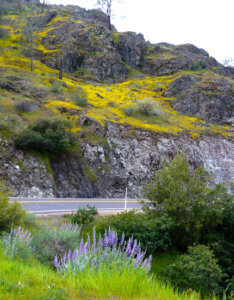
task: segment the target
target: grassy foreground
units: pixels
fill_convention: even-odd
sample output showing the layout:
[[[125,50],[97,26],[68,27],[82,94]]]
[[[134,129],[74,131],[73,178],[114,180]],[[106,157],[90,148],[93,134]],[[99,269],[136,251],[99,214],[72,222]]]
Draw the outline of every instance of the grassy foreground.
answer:
[[[88,299],[86,298],[104,299],[112,297],[117,297],[117,299],[160,299],[164,300],[175,299],[199,299],[198,295],[194,293],[188,294],[179,294],[170,287],[163,284],[147,277],[142,277],[140,273],[131,274],[126,270],[122,270],[122,272],[114,271],[110,273],[105,272],[105,270],[93,271],[89,273],[85,273],[81,276],[65,276],[55,272],[51,269],[35,261],[22,261],[6,257],[0,249],[0,299],[8,300],[9,299],[57,299]]]

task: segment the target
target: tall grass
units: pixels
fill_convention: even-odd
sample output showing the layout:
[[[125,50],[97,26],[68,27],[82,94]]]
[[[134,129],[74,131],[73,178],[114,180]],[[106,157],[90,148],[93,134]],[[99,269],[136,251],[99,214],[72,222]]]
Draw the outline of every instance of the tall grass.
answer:
[[[103,299],[115,297],[119,299],[144,299],[167,300],[198,300],[199,297],[197,293],[183,294],[174,291],[172,287],[166,285],[152,278],[146,276],[142,276],[141,270],[134,272],[134,276],[127,268],[123,268],[121,272],[119,269],[113,269],[111,273],[103,268],[97,270],[93,269],[80,275],[69,275],[65,276],[58,272],[33,260],[27,262],[11,258],[4,255],[0,248],[0,299],[8,300],[13,299],[33,300],[46,299],[62,300],[73,299]]]

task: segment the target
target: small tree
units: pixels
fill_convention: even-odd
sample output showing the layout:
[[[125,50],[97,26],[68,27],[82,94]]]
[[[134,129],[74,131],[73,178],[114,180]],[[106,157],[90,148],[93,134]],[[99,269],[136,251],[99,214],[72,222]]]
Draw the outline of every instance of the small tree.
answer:
[[[3,231],[10,231],[11,228],[22,224],[26,214],[26,211],[22,209],[21,205],[20,204],[16,202],[12,203],[9,203],[9,194],[10,194],[8,189],[5,185],[3,181],[0,181],[0,232]]]
[[[41,13],[44,13],[44,10],[46,6],[46,0],[43,0],[42,3],[42,8]]]
[[[174,235],[175,242],[177,246],[183,249],[192,243],[200,240],[203,227],[210,228],[222,222],[223,214],[223,210],[226,206],[227,202],[231,202],[231,197],[223,186],[219,184],[214,187],[210,187],[211,180],[211,176],[202,166],[190,172],[189,164],[183,154],[179,154],[169,163],[164,163],[163,168],[155,173],[155,177],[144,188],[144,196],[151,201],[144,204],[145,209],[149,208],[159,215],[166,214],[170,216],[176,225],[176,229]]]
[[[38,28],[36,26],[33,22],[31,17],[30,16],[27,20],[26,25],[22,33],[23,40],[25,43],[27,49],[29,50],[31,63],[30,65],[30,69],[32,73],[33,71],[34,53],[33,49],[34,47],[35,39],[37,38],[37,34],[36,32]]]
[[[97,6],[98,4],[107,15],[108,17],[108,27],[110,31],[112,29],[111,22],[112,13],[112,9],[113,1],[115,0],[97,0]]]

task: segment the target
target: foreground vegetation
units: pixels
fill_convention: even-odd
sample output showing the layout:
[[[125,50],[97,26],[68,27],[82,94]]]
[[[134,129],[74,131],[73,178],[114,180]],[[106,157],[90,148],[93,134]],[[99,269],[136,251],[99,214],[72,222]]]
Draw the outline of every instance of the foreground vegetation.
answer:
[[[95,208],[79,209],[76,214],[60,219],[41,221],[25,213],[19,205],[9,204],[7,189],[2,186],[0,196],[0,233],[0,273],[1,277],[0,294],[4,295],[4,299],[28,299],[33,289],[40,290],[32,299],[69,299],[93,297],[104,298],[108,296],[126,299],[205,299],[214,299],[214,295],[226,298],[232,292],[232,241],[230,234],[233,222],[233,207],[231,195],[222,186],[208,187],[209,174],[200,168],[193,172],[189,171],[188,164],[183,155],[177,155],[169,165],[165,165],[145,187],[145,191],[151,201],[151,205],[147,202],[143,213],[132,211],[119,214],[115,216],[99,217]],[[152,258],[154,254],[153,267],[150,272]],[[184,223],[186,218],[187,231]]]
[[[34,260],[31,260],[27,262],[17,259],[6,257],[1,249],[0,254],[0,298],[5,300],[12,299],[84,299],[92,297],[96,299],[102,299],[108,297],[117,297],[121,299],[156,299],[160,300],[181,299],[199,299],[198,295],[194,293],[183,294],[175,292],[173,288],[153,279],[149,281],[149,278],[136,273],[134,276],[126,269],[121,273],[116,270],[111,273],[109,273],[102,269],[97,272],[91,270],[81,275],[69,275],[65,276]]]

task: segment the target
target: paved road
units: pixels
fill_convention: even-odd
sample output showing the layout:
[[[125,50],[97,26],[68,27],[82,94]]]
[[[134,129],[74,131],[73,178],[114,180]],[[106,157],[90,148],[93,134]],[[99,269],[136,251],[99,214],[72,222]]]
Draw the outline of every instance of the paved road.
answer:
[[[86,207],[87,205],[94,206],[99,210],[124,210],[125,206],[125,199],[120,199],[90,198],[34,198],[10,198],[11,203],[15,200],[21,204],[23,208],[30,212],[37,213],[48,213],[69,212],[74,211],[80,208]],[[139,199],[131,199],[127,198],[127,209],[140,208],[141,204],[139,203]]]

